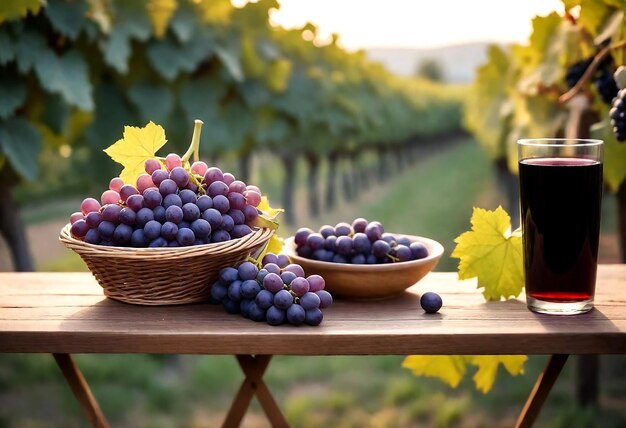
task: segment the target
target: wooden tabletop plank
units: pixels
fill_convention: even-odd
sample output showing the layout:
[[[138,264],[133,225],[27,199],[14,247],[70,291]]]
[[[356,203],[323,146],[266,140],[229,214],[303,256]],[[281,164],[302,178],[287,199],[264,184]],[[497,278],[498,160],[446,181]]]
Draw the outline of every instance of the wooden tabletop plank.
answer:
[[[432,273],[399,297],[375,302],[360,302],[336,300],[332,307],[324,309],[324,321],[320,327],[271,326],[228,314],[219,306],[200,304],[173,306],[139,306],[122,303],[105,298],[99,285],[89,273],[0,273],[0,352],[115,353],[246,354],[328,355],[357,354],[516,354],[595,353],[599,354],[626,353],[626,265],[602,265],[599,269],[595,310],[587,314],[575,316],[554,316],[535,314],[527,310],[523,298],[501,302],[485,302],[474,281],[458,281],[455,273]],[[437,291],[442,297],[445,305],[437,315],[427,315],[419,308],[419,294],[425,291]]]

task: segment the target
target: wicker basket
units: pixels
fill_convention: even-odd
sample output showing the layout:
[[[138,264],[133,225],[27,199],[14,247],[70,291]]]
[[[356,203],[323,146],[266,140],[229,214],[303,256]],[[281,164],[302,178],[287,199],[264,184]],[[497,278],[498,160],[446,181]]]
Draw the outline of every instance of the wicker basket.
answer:
[[[143,305],[171,305],[205,301],[209,299],[211,284],[217,279],[218,271],[224,267],[235,265],[263,247],[273,234],[273,230],[266,228],[259,229],[241,238],[219,243],[192,246],[181,248],[134,248],[94,245],[72,238],[69,223],[61,231],[59,239],[67,247],[78,253],[103,289],[107,297],[127,303]]]

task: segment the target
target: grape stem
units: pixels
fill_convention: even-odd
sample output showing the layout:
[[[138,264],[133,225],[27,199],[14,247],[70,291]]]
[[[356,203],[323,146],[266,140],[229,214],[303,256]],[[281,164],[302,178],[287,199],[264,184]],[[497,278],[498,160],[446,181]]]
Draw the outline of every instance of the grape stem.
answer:
[[[183,156],[181,158],[182,162],[189,161],[193,154],[193,161],[199,161],[199,146],[201,133],[201,129],[203,124],[202,120],[196,119],[194,125],[194,129],[192,138],[190,146]]]
[[[584,86],[594,74],[598,66],[607,55],[614,49],[618,49],[626,46],[626,40],[624,40],[615,44],[607,46],[600,50],[595,56],[593,60],[586,70],[582,77],[578,81],[571,89],[559,97],[559,101],[562,105],[566,103],[582,90]]]

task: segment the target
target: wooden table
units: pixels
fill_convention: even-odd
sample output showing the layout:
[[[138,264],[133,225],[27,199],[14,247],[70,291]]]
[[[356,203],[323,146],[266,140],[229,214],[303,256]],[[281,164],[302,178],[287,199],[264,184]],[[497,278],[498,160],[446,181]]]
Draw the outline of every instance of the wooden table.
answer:
[[[518,420],[518,426],[531,426],[569,354],[626,354],[626,265],[601,265],[598,274],[596,308],[587,314],[575,316],[552,316],[530,313],[522,299],[500,302],[485,302],[474,281],[458,281],[455,273],[431,273],[402,296],[385,301],[369,302],[336,301],[333,306],[324,310],[324,322],[318,327],[271,326],[228,314],[219,306],[206,304],[160,307],[134,306],[105,298],[99,285],[89,273],[0,273],[0,353],[52,353],[93,426],[107,426],[106,420],[81,373],[71,358],[71,353],[159,353],[182,354],[227,354],[236,356],[246,376],[223,425],[238,426],[252,398],[256,394],[273,426],[288,426],[262,377],[273,355],[364,355],[459,354],[475,355],[506,354],[548,354],[552,356],[536,384]],[[445,304],[439,314],[428,315],[419,309],[419,294],[427,290],[439,292]]]

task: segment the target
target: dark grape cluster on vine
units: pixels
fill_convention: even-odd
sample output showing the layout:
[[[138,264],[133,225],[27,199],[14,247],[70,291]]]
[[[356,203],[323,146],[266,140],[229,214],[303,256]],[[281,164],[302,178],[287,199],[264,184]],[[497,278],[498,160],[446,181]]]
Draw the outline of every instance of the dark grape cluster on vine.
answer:
[[[282,254],[267,253],[262,259],[260,269],[255,262],[246,261],[235,267],[228,267],[221,269],[217,281],[211,286],[211,303],[222,304],[226,312],[243,316],[257,322],[266,322],[271,325],[289,324],[294,325],[319,325],[323,319],[322,309],[331,305],[333,301],[332,295],[325,289],[325,280],[319,275],[305,276],[304,270],[300,265],[291,263],[287,256]]]
[[[615,136],[618,141],[622,142],[626,141],[626,89],[620,89],[617,96],[614,100],[610,112],[611,123],[613,130]]]
[[[208,167],[202,160],[186,167],[178,154],[169,154],[163,161],[148,159],[145,163],[145,173],[139,176],[135,185],[125,183],[118,177],[112,179],[107,190],[103,192],[99,201],[94,198],[86,198],[81,205],[81,211],[73,213],[70,218],[72,236],[91,244],[114,246],[147,247],[176,247],[221,242],[242,237],[252,232],[252,228],[259,214],[257,207],[261,201],[261,193],[258,187],[237,180],[233,174],[222,172],[218,167]]]
[[[618,88],[614,78],[615,65],[611,56],[606,56],[598,65],[592,77],[596,88],[603,102],[610,105],[615,97],[617,96]],[[570,66],[566,73],[566,81],[569,88],[574,87],[582,77],[595,58],[593,56],[577,62]]]

